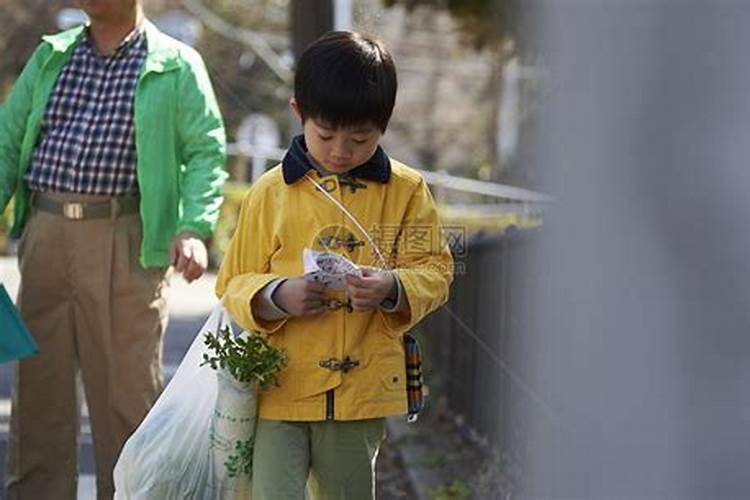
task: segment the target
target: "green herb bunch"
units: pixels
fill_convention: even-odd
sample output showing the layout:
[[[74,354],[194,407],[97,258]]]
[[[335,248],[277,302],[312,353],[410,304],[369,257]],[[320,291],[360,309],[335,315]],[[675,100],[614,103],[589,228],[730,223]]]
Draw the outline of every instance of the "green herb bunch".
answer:
[[[257,383],[261,389],[267,389],[271,384],[278,385],[277,374],[287,364],[287,356],[285,350],[271,346],[263,336],[255,334],[250,334],[243,338],[233,336],[228,325],[220,330],[218,334],[207,332],[204,342],[211,353],[204,353],[201,366],[208,364],[215,370],[220,368],[227,370],[238,382],[250,384]]]

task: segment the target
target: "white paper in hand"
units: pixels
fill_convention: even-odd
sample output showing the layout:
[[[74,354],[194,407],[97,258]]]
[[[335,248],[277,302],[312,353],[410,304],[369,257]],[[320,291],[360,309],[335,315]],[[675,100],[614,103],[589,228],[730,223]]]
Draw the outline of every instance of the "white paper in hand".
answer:
[[[344,289],[346,286],[345,277],[348,275],[363,276],[358,266],[346,258],[340,255],[328,252],[321,252],[309,249],[305,249],[303,253],[303,258],[305,277],[308,281],[314,281],[325,285],[333,289]]]

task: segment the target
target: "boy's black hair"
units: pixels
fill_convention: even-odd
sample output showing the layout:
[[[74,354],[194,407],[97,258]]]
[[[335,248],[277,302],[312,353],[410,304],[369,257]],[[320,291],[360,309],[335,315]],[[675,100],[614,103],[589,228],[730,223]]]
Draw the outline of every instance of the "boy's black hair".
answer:
[[[306,48],[297,65],[294,88],[297,105],[304,121],[310,118],[322,120],[334,128],[371,123],[385,132],[395,104],[397,85],[396,71],[391,55],[381,42],[355,32],[345,31],[333,31],[324,35]]]

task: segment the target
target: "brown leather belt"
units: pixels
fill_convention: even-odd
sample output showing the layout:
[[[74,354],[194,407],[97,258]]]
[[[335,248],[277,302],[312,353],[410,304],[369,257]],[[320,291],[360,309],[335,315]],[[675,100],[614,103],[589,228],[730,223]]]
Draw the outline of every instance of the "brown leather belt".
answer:
[[[63,201],[52,198],[42,193],[33,193],[31,200],[31,206],[41,211],[61,216],[69,220],[79,220],[109,218],[115,218],[121,215],[135,214],[139,211],[140,198],[135,196],[125,197],[113,197],[108,201],[93,202],[69,201]]]

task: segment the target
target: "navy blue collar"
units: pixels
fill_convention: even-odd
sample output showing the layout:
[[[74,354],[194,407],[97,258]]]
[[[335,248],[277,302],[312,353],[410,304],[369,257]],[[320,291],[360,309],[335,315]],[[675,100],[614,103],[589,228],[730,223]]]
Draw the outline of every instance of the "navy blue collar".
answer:
[[[307,148],[302,134],[294,137],[289,148],[282,161],[282,171],[284,180],[287,185],[292,184],[305,175],[306,172],[311,169],[316,170],[307,155]],[[377,150],[367,162],[353,169],[348,173],[355,178],[376,181],[382,183],[389,183],[391,172],[391,167],[390,160],[382,148],[378,146]]]

